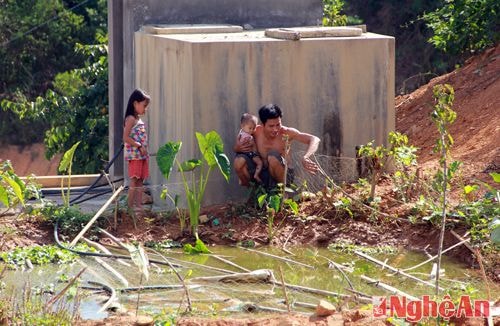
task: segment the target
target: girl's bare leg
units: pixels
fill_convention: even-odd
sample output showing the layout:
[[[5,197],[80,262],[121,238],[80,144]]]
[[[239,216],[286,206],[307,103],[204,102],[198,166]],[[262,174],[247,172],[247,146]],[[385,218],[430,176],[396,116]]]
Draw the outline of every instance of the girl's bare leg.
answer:
[[[136,178],[131,178],[130,181],[128,193],[128,198],[127,202],[129,210],[134,208],[134,204],[136,200],[137,187],[137,183],[138,179]]]
[[[137,179],[136,189],[135,196],[135,205],[141,212],[142,210],[142,204],[143,186],[143,179]]]

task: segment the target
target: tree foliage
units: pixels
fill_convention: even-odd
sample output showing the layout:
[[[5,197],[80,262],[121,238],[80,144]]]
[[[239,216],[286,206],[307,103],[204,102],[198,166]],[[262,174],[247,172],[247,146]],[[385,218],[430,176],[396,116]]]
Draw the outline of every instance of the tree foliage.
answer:
[[[50,160],[56,153],[64,153],[74,144],[81,140],[81,145],[74,158],[73,169],[76,173],[97,173],[101,168],[108,156],[108,67],[106,37],[100,35],[99,39],[102,44],[94,45],[83,45],[77,44],[76,51],[85,58],[83,68],[74,69],[57,75],[54,82],[54,90],[50,89],[43,95],[31,101],[18,91],[16,101],[3,100],[2,106],[17,114],[23,119],[42,121],[49,126],[45,133],[46,157]]]
[[[428,39],[435,47],[452,55],[459,55],[471,53],[481,50],[498,42],[499,38],[499,30],[500,2],[496,0],[445,0],[443,6],[432,12],[425,14],[423,17],[428,27],[432,29],[434,35]]]
[[[53,88],[53,79],[56,74],[79,67],[85,59],[83,53],[74,51],[75,44],[94,44],[96,33],[105,34],[107,21],[107,4],[105,0],[0,0],[0,99],[15,100],[21,93],[24,98],[31,100]],[[0,135],[3,142],[15,144],[29,144],[43,139],[43,132],[47,127],[43,120],[31,119],[27,117],[20,121],[18,116],[0,104]]]

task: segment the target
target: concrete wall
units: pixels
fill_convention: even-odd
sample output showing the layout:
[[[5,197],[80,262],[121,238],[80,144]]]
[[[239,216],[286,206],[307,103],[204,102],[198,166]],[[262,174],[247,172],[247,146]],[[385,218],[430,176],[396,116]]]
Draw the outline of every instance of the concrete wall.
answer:
[[[181,160],[199,157],[196,140],[194,136],[195,131],[206,133],[214,129],[223,137],[226,152],[232,158],[232,149],[239,126],[240,115],[244,112],[256,113],[259,107],[268,103],[277,103],[284,111],[283,124],[319,136],[322,140],[319,153],[329,155],[355,157],[355,145],[364,144],[373,139],[380,143],[385,143],[388,132],[395,129],[394,104],[394,38],[370,33],[357,37],[303,39],[299,41],[286,41],[264,37],[263,30],[231,34],[155,35],[140,32],[135,33],[136,85],[147,90],[152,96],[151,108],[147,118],[152,152],[169,140],[183,140]],[[207,203],[215,203],[242,197],[242,191],[233,172],[230,185],[226,185],[215,172],[207,194]],[[151,185],[166,183],[153,161],[150,165],[152,174]]]
[[[321,23],[322,11],[322,0],[169,0],[108,0],[109,61],[110,144],[110,158],[119,147],[122,141],[123,113],[129,94],[135,87],[134,33],[144,24],[235,24],[240,25],[249,24],[256,28],[316,25]],[[117,160],[110,172],[115,175],[123,175],[123,161]]]

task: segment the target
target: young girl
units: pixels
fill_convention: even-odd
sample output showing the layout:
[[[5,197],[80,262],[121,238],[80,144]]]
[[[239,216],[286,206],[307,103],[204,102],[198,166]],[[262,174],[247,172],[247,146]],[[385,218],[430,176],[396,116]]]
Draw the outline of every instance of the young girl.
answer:
[[[144,122],[139,117],[144,115],[150,102],[150,96],[140,89],[135,89],[130,96],[127,105],[124,124],[123,139],[125,145],[124,150],[124,154],[125,158],[128,162],[128,173],[130,180],[128,195],[128,208],[134,212],[134,204],[139,212],[142,212],[142,204],[143,182],[149,175],[148,159],[149,157],[147,148],[148,144],[148,139]]]

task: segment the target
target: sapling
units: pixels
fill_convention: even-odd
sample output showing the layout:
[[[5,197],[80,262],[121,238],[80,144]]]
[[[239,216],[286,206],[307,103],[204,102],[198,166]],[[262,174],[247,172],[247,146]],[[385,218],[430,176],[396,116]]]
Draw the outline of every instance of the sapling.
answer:
[[[446,197],[448,185],[448,171],[447,159],[449,155],[449,151],[453,143],[453,139],[448,129],[451,124],[456,120],[456,112],[451,108],[454,100],[454,90],[452,86],[447,84],[439,84],[433,87],[433,92],[436,103],[431,114],[431,118],[437,127],[439,134],[434,151],[440,154],[439,162],[442,170],[442,185],[440,197],[442,206],[442,212],[441,229],[439,241],[438,254],[437,271],[440,271],[443,244],[446,222]],[[439,294],[439,273],[436,274],[436,295]]]

